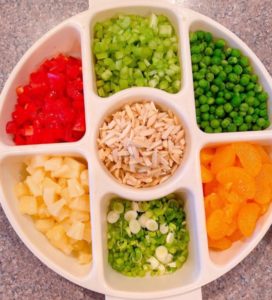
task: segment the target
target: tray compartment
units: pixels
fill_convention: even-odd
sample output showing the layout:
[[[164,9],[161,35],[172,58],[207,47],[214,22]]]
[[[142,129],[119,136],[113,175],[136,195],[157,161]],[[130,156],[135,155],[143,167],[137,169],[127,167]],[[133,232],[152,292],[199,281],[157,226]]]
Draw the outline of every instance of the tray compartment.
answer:
[[[7,215],[12,220],[16,230],[20,237],[30,249],[38,257],[51,268],[57,271],[64,276],[76,281],[84,278],[91,272],[92,266],[92,262],[85,265],[80,265],[74,257],[66,255],[52,245],[44,235],[36,229],[33,221],[31,217],[27,215],[23,215],[19,210],[19,203],[14,191],[16,183],[22,181],[21,174],[24,160],[36,154],[53,155],[51,156],[58,155],[79,158],[86,162],[86,161],[80,152],[57,152],[41,151],[32,155],[14,153],[3,157],[0,161],[0,166],[1,170],[0,175],[0,183],[1,187],[0,192],[2,197],[7,200],[4,204]]]
[[[103,256],[103,271],[106,284],[112,289],[119,292],[119,291],[133,293],[158,293],[175,290],[180,287],[185,287],[193,283],[198,281],[201,268],[201,262],[198,250],[201,246],[200,246],[196,230],[195,231],[196,213],[196,209],[194,205],[193,195],[189,190],[183,189],[178,189],[175,193],[184,199],[184,207],[186,214],[187,227],[190,235],[189,250],[189,255],[187,260],[183,266],[175,272],[169,275],[157,276],[152,277],[148,275],[142,278],[131,278],[123,275],[112,269],[107,260],[107,220],[106,220],[109,202],[113,197],[117,197],[115,193],[107,193],[103,198],[101,202],[100,208],[102,216],[101,221],[102,240],[103,250],[102,254]]]
[[[230,47],[238,48],[243,54],[249,58],[250,64],[253,67],[254,73],[258,75],[259,79],[259,83],[263,86],[264,90],[268,93],[269,97],[267,103],[268,114],[270,122],[272,122],[271,116],[272,110],[272,90],[271,86],[272,81],[268,73],[265,68],[255,54],[249,49],[247,45],[231,32],[221,25],[210,19],[206,18],[200,14],[196,14],[196,15],[190,23],[189,21],[189,31],[194,32],[199,30],[211,32],[214,38],[221,38],[225,39]],[[269,131],[272,129],[271,125],[267,128],[262,130]]]
[[[144,16],[148,16],[152,13],[165,15],[173,25],[175,29],[176,34],[178,38],[178,47],[179,45],[178,53],[181,69],[181,87],[180,92],[187,84],[186,63],[186,57],[182,47],[184,43],[183,38],[183,26],[182,22],[179,17],[174,10],[169,7],[162,5],[158,4],[155,6],[147,4],[140,4],[136,5],[132,3],[127,5],[127,4],[121,5],[117,8],[109,8],[102,10],[97,10],[90,20],[90,33],[91,45],[90,52],[92,63],[92,73],[94,92],[97,93],[96,82],[95,78],[96,78],[94,67],[95,61],[92,48],[93,42],[93,35],[94,31],[93,29],[96,23],[102,21],[109,19],[116,16],[120,14],[130,14]],[[105,100],[109,97],[101,98],[100,96],[101,100]]]
[[[226,250],[222,251],[215,251],[209,248],[209,256],[213,267],[220,268],[222,272],[230,269],[247,256],[254,248],[258,243],[264,235],[268,229],[272,221],[272,206],[270,202],[270,206],[267,212],[258,219],[254,233],[250,237],[234,242],[230,248]],[[216,142],[206,145],[202,148],[206,148],[212,146],[218,146],[235,142],[245,141],[254,144],[258,144],[265,147],[271,158],[272,156],[272,147],[271,140],[260,135],[259,135],[254,139],[244,136],[242,140],[239,136],[233,138],[229,137],[228,141]],[[203,206],[204,204],[204,196],[202,195]]]
[[[7,134],[5,130],[6,124],[11,118],[11,114],[17,101],[16,88],[21,85],[23,86],[28,83],[30,74],[34,71],[48,58],[52,58],[61,53],[79,58],[82,56],[81,51],[81,30],[79,26],[72,22],[66,22],[65,25],[62,24],[50,32],[41,39],[28,51],[14,70],[6,86],[6,93],[2,95],[4,100],[1,109],[0,117],[2,122],[0,128],[0,143],[9,146],[14,146],[11,135]],[[85,91],[85,116],[86,114],[86,98],[87,96]],[[83,77],[85,78],[84,72],[85,72],[83,67]],[[83,79],[84,84],[84,78]]]

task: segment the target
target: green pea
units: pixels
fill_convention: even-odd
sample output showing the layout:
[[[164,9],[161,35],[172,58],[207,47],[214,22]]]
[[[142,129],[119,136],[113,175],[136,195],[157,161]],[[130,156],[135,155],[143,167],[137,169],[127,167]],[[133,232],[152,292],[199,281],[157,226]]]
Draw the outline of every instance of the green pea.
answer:
[[[229,112],[231,113],[229,114],[232,119],[233,119],[238,116],[238,113],[235,111],[231,111],[233,112]]]
[[[240,78],[238,77],[240,76],[234,73],[229,73],[228,76],[229,81],[233,83],[238,83]]]
[[[230,125],[231,121],[231,119],[230,118],[226,118],[222,120],[224,121],[221,122],[221,127],[225,129],[226,128]]]
[[[232,65],[234,65],[238,63],[238,61],[237,57],[234,57],[232,56],[228,58],[228,63]]]
[[[240,126],[242,123],[243,125],[243,117],[239,116],[238,116],[233,119],[233,120],[235,124],[235,125]]]
[[[233,69],[231,65],[226,65],[224,69],[227,74],[232,72]]]
[[[229,132],[233,132],[237,131],[237,126],[235,124],[231,123],[227,128],[228,133]]]
[[[206,104],[207,102],[207,97],[205,95],[201,95],[199,98],[199,103],[202,104]]]
[[[264,117],[268,116],[268,112],[267,109],[264,109],[259,112],[259,116]]]
[[[201,128],[205,128],[205,127],[209,126],[209,121],[202,121],[200,125],[201,125]]]
[[[202,78],[199,82],[199,86],[204,89],[210,88],[209,87],[209,82],[207,80],[203,79]]]
[[[219,105],[221,105],[225,103],[225,99],[221,97],[219,97],[215,99],[215,103]]]
[[[221,62],[221,58],[217,56],[212,56],[211,61],[212,64],[215,65],[219,65]]]
[[[262,92],[257,96],[259,101],[264,102],[268,100],[268,93],[266,92]]]
[[[232,56],[237,58],[241,57],[241,54],[240,50],[234,48],[233,50],[232,48],[231,54]]]
[[[209,73],[206,74],[206,80],[210,82],[213,81],[214,77],[214,74],[209,72]]]
[[[246,90],[249,91],[254,89],[255,88],[255,84],[251,82],[246,86]]]
[[[192,70],[193,72],[197,72],[199,69],[198,64],[193,64],[192,66]]]
[[[226,72],[222,70],[221,72],[220,70],[220,74],[219,72],[218,76],[222,81],[225,81],[227,77],[227,73]]]
[[[249,107],[248,112],[248,114],[252,115],[255,111],[253,107]]]
[[[232,97],[232,93],[231,93],[227,91],[226,90],[224,97],[226,98],[224,99],[230,100]]]
[[[229,113],[230,112],[233,110],[233,105],[232,107],[231,103],[226,103],[224,106],[224,108],[225,112]]]
[[[207,104],[211,105],[212,104],[216,101],[215,100],[213,97],[209,97],[207,101]]]
[[[227,82],[226,84],[226,88],[229,90],[233,90],[234,86],[235,86],[234,83],[230,82]]]
[[[263,127],[265,126],[266,122],[267,121],[263,118],[259,118],[256,123],[257,123],[258,126],[262,128]]]
[[[255,98],[251,96],[246,98],[246,103],[250,106],[254,105],[255,99]]]
[[[209,105],[208,104],[204,104],[200,106],[200,110],[202,113],[210,111],[209,110]]]
[[[259,82],[258,81],[258,75],[254,74],[251,76],[251,81],[255,83]]]
[[[218,66],[217,65],[213,65],[212,67],[211,65],[211,72],[216,75],[220,72],[220,70]]]
[[[225,47],[226,44],[225,40],[221,39],[218,39],[215,43],[215,47],[217,48],[221,48],[220,49]]]
[[[243,86],[245,86],[249,84],[250,80],[250,76],[246,74],[242,75],[242,76],[240,80],[240,84]]]
[[[248,66],[249,62],[249,61],[248,57],[244,56],[242,56],[239,61],[240,65],[243,67],[244,67]]]
[[[220,125],[220,124],[219,120],[215,119],[210,122],[210,126],[214,129],[219,127]]]
[[[211,90],[213,93],[217,93],[219,90],[219,88],[215,85],[211,85]]]
[[[221,127],[220,126],[214,129],[214,133],[221,133],[223,131]]]
[[[215,113],[216,109],[216,106],[212,105],[210,107],[210,112],[211,114]]]
[[[238,74],[239,75],[243,73],[243,68],[238,64],[236,65],[235,65],[233,69],[234,73]]]
[[[229,47],[225,49],[225,52],[226,56],[230,56],[232,51],[232,48]]]
[[[239,107],[241,103],[241,101],[240,96],[236,95],[232,98],[231,103],[233,107]]]
[[[252,128],[254,131],[258,131],[262,129],[257,125],[253,125]]]
[[[209,113],[203,113],[201,116],[202,120],[207,121],[208,121],[210,116]]]
[[[208,56],[204,56],[202,60],[203,63],[207,66],[209,66],[211,63],[211,58]]]
[[[247,115],[246,117],[245,115],[245,122],[248,123],[252,123],[252,119],[253,120],[251,115]]]
[[[201,87],[198,87],[198,89],[197,87],[195,91],[196,95],[201,96],[199,95],[203,95],[204,91]]]
[[[243,124],[239,126],[239,131],[247,131],[248,129],[248,125],[247,124]]]
[[[223,106],[218,106],[215,112],[217,117],[221,118],[225,116],[225,112]]]
[[[207,133],[213,133],[213,131],[212,127],[208,126],[206,127],[205,127],[204,131]]]
[[[259,107],[260,103],[260,101],[255,98],[253,106],[255,107]]]
[[[191,44],[192,42],[196,42],[198,40],[198,36],[196,32],[190,32],[189,35],[190,40]]]
[[[246,103],[242,103],[240,106],[240,111],[245,112],[247,112],[249,108],[248,104]]]
[[[205,50],[205,55],[210,56],[212,56],[213,53],[213,49],[211,47],[207,47]]]

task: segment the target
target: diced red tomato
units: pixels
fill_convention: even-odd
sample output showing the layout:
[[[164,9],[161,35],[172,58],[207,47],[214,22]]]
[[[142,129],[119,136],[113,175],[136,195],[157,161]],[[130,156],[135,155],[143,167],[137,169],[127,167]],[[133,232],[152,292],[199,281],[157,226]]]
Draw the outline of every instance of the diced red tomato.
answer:
[[[16,87],[17,101],[12,116],[12,120],[6,123],[6,133],[13,135],[13,142],[18,145],[46,143],[69,142],[77,141],[84,135],[86,128],[85,124],[84,103],[83,89],[82,68],[81,60],[77,58],[65,56],[61,54],[56,57],[45,61],[36,71],[30,74],[30,80],[28,85]]]

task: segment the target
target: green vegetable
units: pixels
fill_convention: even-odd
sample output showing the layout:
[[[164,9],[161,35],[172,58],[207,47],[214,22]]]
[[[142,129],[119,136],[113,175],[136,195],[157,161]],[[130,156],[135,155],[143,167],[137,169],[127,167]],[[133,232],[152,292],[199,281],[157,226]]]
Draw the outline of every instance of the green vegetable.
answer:
[[[142,277],[149,273],[152,275],[160,275],[174,272],[184,264],[188,256],[189,233],[186,227],[186,216],[183,207],[183,201],[175,194],[171,194],[162,198],[150,201],[142,202],[135,202],[118,198],[111,199],[107,216],[108,224],[107,240],[108,254],[108,261],[112,268],[121,273],[127,276],[134,277]]]
[[[120,15],[102,22],[96,23],[94,27],[94,36],[92,48],[94,54],[97,89],[99,96],[106,97],[124,89],[135,86],[147,86],[161,89],[171,93],[177,93],[181,87],[181,71],[178,53],[178,39],[173,26],[166,16],[152,14],[148,17],[144,17],[135,15]],[[199,61],[199,56],[194,60]]]
[[[222,39],[214,39],[211,33],[202,31],[190,32],[190,41],[194,86],[196,110],[197,114],[197,122],[200,128],[208,133],[215,132],[228,132],[239,131],[262,130],[270,126],[267,103],[269,98],[268,94],[260,83],[257,75],[253,73],[254,71],[247,57],[238,49],[232,48],[228,46],[226,41]]]

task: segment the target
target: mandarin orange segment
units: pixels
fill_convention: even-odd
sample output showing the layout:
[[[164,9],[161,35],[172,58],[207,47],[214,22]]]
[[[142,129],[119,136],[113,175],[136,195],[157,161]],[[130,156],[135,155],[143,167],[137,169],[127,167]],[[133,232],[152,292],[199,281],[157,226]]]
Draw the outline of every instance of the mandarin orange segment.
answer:
[[[225,215],[225,219],[228,224],[231,224],[234,220],[236,217],[238,213],[240,208],[240,204],[233,203],[230,203],[226,204],[223,210],[224,210]]]
[[[218,210],[214,210],[207,219],[207,232],[209,237],[214,240],[218,240],[224,237],[226,234],[228,230],[228,226],[225,221],[225,216],[223,210],[217,209]]]
[[[264,147],[261,146],[257,144],[256,144],[252,146],[254,146],[254,147],[259,153],[261,157],[262,163],[272,163],[272,161],[268,154],[265,150]]]
[[[239,204],[239,205],[243,203],[244,199],[241,197],[236,193],[232,191],[230,191],[227,196],[227,198],[226,198],[229,203],[238,204]]]
[[[242,166],[245,170],[247,172],[252,176],[256,176],[259,172],[262,166],[262,158],[258,150],[252,144],[243,142],[238,142],[240,143],[235,143],[233,144],[233,148],[237,156],[238,156]]]
[[[230,145],[224,145],[226,146],[221,146],[216,149],[216,152],[211,163],[211,171],[215,174],[224,169],[227,167],[233,166],[236,158],[235,152],[232,146]]]
[[[242,239],[244,237],[242,233],[241,233],[239,229],[235,230],[237,231],[233,231],[235,232],[229,236],[229,239],[233,242],[235,242]]]
[[[218,196],[219,195],[215,193],[211,193],[211,194],[205,197],[205,201],[209,201],[210,206],[212,210],[214,210],[222,208],[224,205],[224,200]]]
[[[233,235],[237,229],[238,227],[237,222],[235,219],[233,222],[229,224],[228,230],[226,234],[227,237],[229,237]]]
[[[201,150],[200,155],[200,160],[202,164],[207,165],[212,161],[215,151],[215,149],[213,148],[205,148]]]
[[[206,196],[214,192],[216,192],[217,186],[218,188],[218,182],[216,181],[212,181],[203,185],[204,195],[205,196]]]
[[[201,175],[202,181],[203,183],[207,183],[213,181],[214,176],[213,175],[211,171],[203,165],[201,165]]]
[[[264,163],[266,164],[263,164],[258,175],[257,174],[256,180],[259,180],[261,183],[261,181],[271,186],[272,186],[272,164]]]
[[[237,167],[228,167],[221,171],[217,174],[216,178],[218,182],[224,185],[227,185],[231,183],[232,185],[231,187],[233,191],[238,193],[238,195],[245,199],[251,199],[254,197],[256,190],[256,185],[254,180],[252,176],[251,176],[241,168]]]
[[[213,211],[210,204],[209,198],[205,197],[204,200],[205,212],[206,218],[207,220],[207,218],[212,212]]]
[[[248,203],[244,205],[243,205],[239,212],[238,217],[238,227],[241,232],[245,237],[249,237],[254,231],[255,229],[257,220],[260,214],[261,209],[260,208],[257,204],[253,203]]]
[[[265,182],[260,180],[260,178],[256,178],[256,191],[254,199],[254,201],[258,203],[259,204],[265,204],[270,203],[272,195],[272,190],[270,185]]]
[[[209,247],[213,249],[214,250],[225,250],[231,247],[232,245],[232,241],[229,239],[225,237],[224,238],[217,240],[208,239],[208,243]]]

